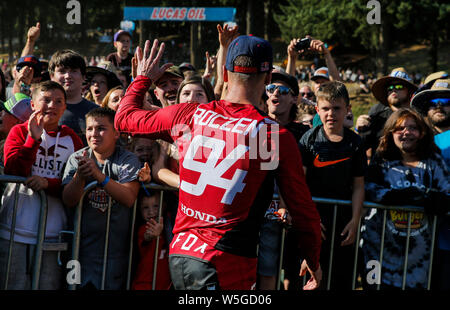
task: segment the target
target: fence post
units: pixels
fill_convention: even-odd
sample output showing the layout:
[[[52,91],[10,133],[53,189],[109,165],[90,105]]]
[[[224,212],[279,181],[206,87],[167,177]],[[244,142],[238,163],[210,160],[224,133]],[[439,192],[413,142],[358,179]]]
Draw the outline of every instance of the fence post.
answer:
[[[155,254],[154,256],[152,282],[152,290],[156,290],[156,283],[157,269],[158,261],[157,263],[158,257],[158,253],[160,236],[157,236],[156,241]],[[157,222],[159,223],[159,220],[162,214],[163,197],[164,191],[162,188],[160,191],[160,198],[158,214]]]
[[[83,195],[82,195],[78,204],[75,211],[74,224],[74,231],[72,247],[72,260],[79,261],[79,252],[81,229],[82,210],[83,206],[83,202],[84,198],[87,193],[87,192],[91,190],[97,186],[97,182],[95,181],[85,186]],[[70,290],[75,290],[77,284],[70,284],[68,288]]]
[[[35,257],[33,269],[32,286],[32,290],[37,290],[39,287],[40,272],[42,260],[43,243],[45,238],[46,226],[47,222],[48,206],[47,196],[43,190],[40,190],[39,192],[41,203],[40,217],[39,224],[37,240],[35,251]]]

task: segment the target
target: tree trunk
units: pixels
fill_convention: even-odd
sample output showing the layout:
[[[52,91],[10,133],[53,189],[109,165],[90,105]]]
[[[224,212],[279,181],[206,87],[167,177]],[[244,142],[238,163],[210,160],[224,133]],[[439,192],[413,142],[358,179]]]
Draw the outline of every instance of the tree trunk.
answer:
[[[432,72],[436,72],[438,71],[437,67],[438,57],[438,44],[439,46],[438,32],[433,30],[431,39],[430,58],[430,65],[432,69]]]

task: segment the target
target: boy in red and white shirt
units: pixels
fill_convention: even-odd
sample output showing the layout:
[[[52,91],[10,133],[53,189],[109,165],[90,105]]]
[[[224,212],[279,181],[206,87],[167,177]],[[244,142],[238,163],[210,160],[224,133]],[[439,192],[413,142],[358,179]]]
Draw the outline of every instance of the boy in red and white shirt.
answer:
[[[64,88],[55,82],[47,81],[39,84],[33,89],[31,104],[33,112],[27,122],[14,126],[11,130],[4,145],[5,169],[5,174],[28,177],[24,184],[8,184],[2,198],[3,209],[0,215],[0,248],[7,251],[9,246],[2,246],[9,243],[14,202],[14,192],[17,185],[19,189],[19,196],[17,206],[17,215],[14,233],[14,240],[12,264],[11,268],[12,272],[9,277],[10,281],[8,288],[13,289],[30,289],[30,274],[27,269],[27,253],[33,250],[36,243],[41,203],[38,191],[44,190],[47,195],[48,212],[45,238],[45,242],[57,242],[60,231],[66,229],[67,220],[61,197],[61,184],[63,169],[69,156],[82,147],[82,141],[73,130],[64,125],[59,126],[58,122],[66,108],[66,94]],[[62,270],[57,264],[57,252],[48,252],[44,251],[42,260],[40,289],[60,289]],[[5,274],[3,267],[0,275],[2,282]],[[0,262],[2,267],[7,265]]]

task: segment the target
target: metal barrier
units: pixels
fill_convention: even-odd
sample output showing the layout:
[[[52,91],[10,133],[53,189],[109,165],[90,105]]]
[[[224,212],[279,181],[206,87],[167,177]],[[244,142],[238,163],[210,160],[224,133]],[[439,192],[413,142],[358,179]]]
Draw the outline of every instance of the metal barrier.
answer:
[[[424,208],[416,206],[388,206],[370,202],[363,202],[363,208],[367,209],[374,208],[383,210],[383,220],[381,236],[380,251],[380,257],[379,261],[381,270],[383,261],[385,230],[387,219],[387,212],[390,210],[403,211],[408,212],[408,219],[406,239],[405,254],[403,265],[402,290],[405,290],[406,286],[406,279],[408,263],[409,244],[410,244],[412,218],[411,216],[412,212],[424,212]],[[351,207],[351,200],[346,200],[328,199],[324,198],[312,197],[313,201],[316,203],[332,205],[334,209],[334,212],[332,228],[332,235],[330,245],[330,252],[327,279],[327,284],[326,289],[330,291],[331,285],[331,276],[333,267],[334,243],[336,232],[336,222],[338,206],[342,206]],[[430,290],[434,249],[436,240],[437,220],[437,216],[434,214],[432,224],[432,234],[430,254],[430,266],[428,272],[428,277],[427,290]],[[358,226],[357,234],[355,242],[354,267],[352,277],[352,291],[356,288],[358,256],[361,227],[361,221],[360,219]],[[377,290],[380,290],[380,284],[377,284]],[[306,277],[304,277],[304,282],[306,282]]]
[[[375,208],[383,210],[383,228],[381,236],[380,253],[380,267],[382,266],[383,258],[385,229],[388,210],[404,211],[408,212],[408,220],[405,255],[403,269],[402,289],[405,289],[408,259],[408,255],[411,232],[411,216],[412,212],[423,212],[423,208],[415,206],[387,206],[370,202],[364,202],[363,208]],[[42,259],[42,253],[44,246],[44,240],[47,212],[47,199],[44,191],[40,191],[41,207],[39,227],[33,271],[32,282],[32,289],[38,289],[39,283],[40,268]],[[313,201],[316,203],[332,205],[334,209],[334,216],[333,221],[329,264],[328,269],[327,284],[326,289],[330,289],[334,250],[333,248],[336,231],[336,219],[338,210],[338,206],[351,206],[351,200],[341,200],[312,197]],[[82,210],[84,197],[97,186],[97,182],[92,182],[85,187],[84,192],[75,211],[72,251],[72,259],[78,261],[81,229]],[[136,200],[133,207],[131,218],[130,248],[127,275],[126,289],[129,290],[131,286],[133,247],[137,202]],[[107,226],[106,226],[101,289],[105,289],[106,273],[108,258],[109,237],[111,208],[111,196],[109,200],[107,215]],[[430,251],[430,265],[428,273],[428,282],[427,289],[429,290],[430,286],[437,225],[437,216],[433,216],[431,248]],[[164,191],[177,191],[178,189],[153,183],[145,185],[145,189],[158,190],[161,192],[159,205],[158,220],[161,216]],[[354,267],[352,277],[352,290],[356,288],[358,254],[360,238],[360,221],[355,242]],[[0,182],[15,183],[22,183],[27,179],[23,177],[0,175]],[[156,248],[154,260],[152,289],[154,290],[156,285],[156,278],[159,238],[156,239]],[[9,253],[7,269],[7,274],[8,276],[11,261],[11,252],[14,236],[14,231],[12,228],[11,232]],[[15,227],[16,211],[17,207],[18,193],[17,188],[15,191],[15,203],[12,227]],[[282,278],[282,272],[283,251],[280,251],[280,261],[278,279]],[[284,240],[286,232],[284,228],[281,236],[282,250],[284,247]],[[71,291],[76,289],[77,284],[72,284],[68,287]],[[5,282],[5,290],[7,287],[8,277],[7,275]],[[275,194],[274,199],[279,198]],[[381,289],[379,283],[377,289]],[[277,281],[279,290],[279,281]],[[304,280],[306,283],[306,276]]]
[[[44,246],[48,207],[46,193],[42,190],[39,191],[41,206],[37,239],[33,267],[31,289],[36,291],[39,287],[40,270],[42,261],[42,254]],[[7,265],[5,275],[5,279],[3,289],[7,290],[8,286],[11,263],[12,250],[14,242],[14,236],[15,232],[17,209],[18,195],[19,193],[16,185],[14,192],[14,206],[11,226],[10,235]],[[27,178],[18,176],[4,175],[0,175],[0,183],[13,183],[20,184],[25,182]]]
[[[81,229],[81,224],[83,204],[84,197],[97,186],[97,182],[93,182],[84,187],[84,192],[75,211],[73,236],[72,251],[72,260],[79,261],[79,253]],[[135,201],[132,211],[130,230],[130,247],[129,251],[128,264],[126,288],[127,290],[131,290],[131,282],[132,270],[134,237],[137,201]],[[110,224],[111,208],[112,200],[110,196],[107,211],[107,224],[105,234],[105,238],[102,274],[101,290],[105,290],[109,242]],[[157,190],[161,190],[159,209],[157,222],[161,216],[162,210],[163,195],[164,191],[177,191],[178,189],[152,183],[144,186],[145,189]],[[153,285],[152,289],[155,290],[156,280],[157,260],[158,256],[159,236],[156,239],[156,247],[153,270]],[[69,290],[75,290],[78,284],[70,284],[68,287]]]

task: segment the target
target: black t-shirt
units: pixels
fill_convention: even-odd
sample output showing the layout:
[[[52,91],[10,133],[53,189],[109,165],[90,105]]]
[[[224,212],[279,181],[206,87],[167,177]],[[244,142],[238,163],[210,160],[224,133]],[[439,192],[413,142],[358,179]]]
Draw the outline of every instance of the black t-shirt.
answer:
[[[300,141],[299,145],[302,156],[303,164],[307,169],[306,180],[311,192],[312,196],[349,200],[351,200],[353,182],[353,178],[365,175],[367,168],[367,159],[362,144],[361,138],[355,133],[348,128],[344,128],[344,138],[339,142],[332,142],[327,139],[322,125],[313,128],[304,134]]]
[[[378,103],[371,108],[368,113],[371,119],[369,127],[363,130],[360,130],[359,133],[363,141],[363,146],[365,150],[372,148],[372,154],[375,154],[376,148],[378,147],[379,141],[383,133],[383,129],[385,124],[387,120],[393,112],[389,107],[382,104]]]
[[[284,127],[290,131],[294,136],[297,142],[301,139],[301,138],[310,128],[309,126],[294,122],[291,122],[284,126]]]
[[[111,61],[118,70],[124,71],[126,76],[128,77],[131,73],[132,63],[132,59],[133,55],[129,54],[128,54],[127,58],[123,59],[120,58],[117,54],[118,53],[110,53],[106,58],[107,61]]]

